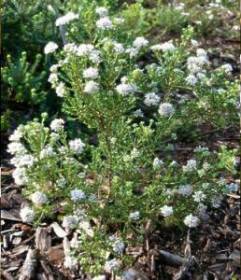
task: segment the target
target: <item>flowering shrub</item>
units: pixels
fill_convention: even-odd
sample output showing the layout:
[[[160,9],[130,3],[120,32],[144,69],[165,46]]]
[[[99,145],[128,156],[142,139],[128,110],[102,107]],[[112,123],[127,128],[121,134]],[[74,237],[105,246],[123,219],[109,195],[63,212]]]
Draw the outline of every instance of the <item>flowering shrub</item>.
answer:
[[[196,147],[191,157],[182,162],[174,156],[175,142],[182,138],[182,129],[198,128],[204,124],[219,128],[237,120],[237,81],[227,81],[232,70],[229,64],[214,69],[205,50],[199,47],[199,43],[193,40],[193,29],[187,28],[184,32],[180,41],[172,41],[153,45],[144,37],[128,38],[122,26],[124,20],[111,15],[108,10],[102,7],[97,7],[92,13],[89,32],[93,32],[94,36],[88,36],[88,41],[81,42],[82,34],[78,35],[74,25],[80,18],[77,13],[70,12],[56,20],[56,26],[64,26],[67,30],[67,41],[63,48],[54,42],[47,43],[44,53],[51,55],[56,53],[57,63],[51,66],[48,80],[58,97],[62,99],[64,112],[73,119],[82,122],[95,137],[95,143],[82,131],[77,139],[70,138],[63,119],[53,119],[49,126],[46,123],[46,114],[24,126],[19,126],[11,137],[8,151],[13,155],[12,162],[16,167],[13,175],[16,184],[24,186],[24,194],[30,199],[31,204],[22,209],[20,215],[24,222],[37,224],[46,219],[60,219],[67,233],[74,233],[69,248],[65,250],[65,266],[71,270],[80,267],[94,277],[104,272],[121,274],[124,269],[132,264],[133,260],[128,250],[132,246],[143,244],[147,233],[147,225],[154,227],[159,224],[163,226],[173,225],[194,228],[205,218],[205,212],[208,206],[217,206],[220,202],[220,196],[226,189],[225,178],[235,172],[235,150],[229,150],[224,147],[219,151],[211,151],[206,147]],[[150,53],[153,63],[149,65],[145,59],[145,53]],[[74,33],[77,41],[70,41]],[[70,33],[67,24],[71,24]]]

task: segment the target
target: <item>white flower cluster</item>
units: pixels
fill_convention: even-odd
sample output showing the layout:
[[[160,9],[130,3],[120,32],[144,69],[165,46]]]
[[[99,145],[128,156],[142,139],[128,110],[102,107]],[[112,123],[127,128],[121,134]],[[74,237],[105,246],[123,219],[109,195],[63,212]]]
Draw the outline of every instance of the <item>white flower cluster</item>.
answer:
[[[188,160],[186,165],[183,166],[183,171],[186,172],[192,172],[196,170],[197,168],[197,163],[195,159],[191,159],[189,160]]]
[[[113,250],[116,254],[121,255],[122,255],[125,249],[125,245],[123,241],[119,239],[114,238],[113,241],[114,241],[112,245]]]
[[[99,64],[98,63],[101,61],[100,56],[100,51],[96,49],[95,48],[92,44],[83,44],[77,45],[73,43],[72,43],[65,44],[64,49],[64,50],[67,55],[75,55],[80,57],[84,57],[88,58],[91,62]]]
[[[74,20],[79,18],[79,15],[72,12],[68,12],[67,14],[56,19],[55,25],[58,26],[66,25],[67,24]]]
[[[105,275],[101,275],[97,276],[91,279],[94,280],[106,280],[107,279]]]
[[[34,210],[27,206],[26,206],[20,209],[20,216],[23,222],[28,223],[32,223],[34,219],[35,215]]]
[[[201,191],[198,191],[194,192],[193,196],[193,200],[198,203],[199,203],[203,202],[206,198],[206,195]]]
[[[50,42],[48,43],[47,43],[44,49],[44,53],[47,54],[55,52],[58,48],[58,45],[54,42]]]
[[[108,16],[108,9],[104,7],[97,7],[96,9],[96,13],[101,17],[105,17]]]
[[[140,212],[138,211],[134,211],[136,212],[131,212],[129,215],[129,219],[133,221],[138,221],[140,218]]]
[[[83,77],[86,79],[90,79],[94,80],[98,78],[99,77],[99,73],[97,68],[91,67],[88,68],[83,71]]]
[[[138,37],[134,40],[133,45],[133,47],[139,50],[140,49],[145,47],[148,46],[149,42],[148,40],[143,37]]]
[[[163,161],[161,160],[157,157],[153,160],[153,166],[154,170],[156,170],[160,168],[163,164]]]
[[[82,190],[79,189],[75,189],[71,191],[71,200],[74,202],[78,202],[86,199],[86,195],[85,194]]]
[[[145,47],[149,44],[149,41],[147,40],[143,37],[137,37],[134,41],[131,47],[130,47],[126,49],[126,53],[129,54],[130,58],[132,58],[136,57],[141,49]]]
[[[85,85],[84,89],[84,93],[91,95],[97,93],[99,90],[99,84],[97,82],[90,80],[92,81],[88,81]]]
[[[77,154],[81,154],[83,152],[85,145],[82,141],[81,139],[76,139],[69,141],[69,147],[71,151]]]
[[[13,171],[12,176],[16,184],[19,185],[25,185],[28,181],[27,173],[26,171],[26,167],[30,167],[34,165],[35,159],[32,155],[28,154],[28,152],[25,147],[20,141],[22,139],[24,132],[24,128],[23,126],[19,126],[13,133],[9,138],[10,143],[9,143],[8,147],[7,152],[14,156],[10,162],[17,168]]]
[[[47,203],[48,199],[45,193],[38,191],[37,191],[31,195],[31,199],[33,203],[37,206],[42,206],[42,205]]]
[[[26,170],[27,169],[19,167],[21,168],[17,168],[13,171],[12,176],[13,177],[16,184],[20,186],[24,185],[28,182],[28,178],[26,172]]]
[[[135,85],[124,82],[122,82],[122,83],[116,86],[116,91],[122,96],[126,96],[133,93],[137,91],[137,87]]]
[[[40,152],[40,156],[39,154],[40,159],[43,159],[52,157],[56,155],[55,151],[52,149],[54,148],[49,145],[45,146]]]
[[[187,216],[186,216],[184,220],[184,224],[188,227],[190,228],[194,228],[198,226],[200,221],[199,218],[191,214]]]
[[[113,49],[117,54],[121,54],[125,52],[125,48],[124,48],[123,44],[119,43],[114,41],[113,44]]]
[[[175,111],[175,110],[172,104],[168,103],[161,103],[159,107],[158,112],[161,116],[165,117],[169,117],[173,115]]]
[[[170,217],[169,216],[173,215],[173,207],[165,205],[166,206],[164,206],[160,209],[161,211],[162,216],[166,217]]]
[[[15,141],[13,142],[11,142],[8,146],[8,148],[7,152],[13,155],[22,155],[26,153],[26,150],[23,144],[19,142]]]
[[[191,185],[187,184],[186,185],[182,185],[178,188],[177,193],[183,196],[189,196],[191,195],[193,191],[193,187]]]
[[[106,262],[104,268],[106,272],[110,273],[118,269],[120,265],[120,263],[117,259],[113,258],[115,259],[112,259]]]
[[[70,230],[75,228],[78,224],[79,220],[77,216],[73,215],[68,215],[70,216],[64,216],[63,220],[62,225],[65,229],[69,231]]]
[[[160,101],[160,97],[155,93],[148,93],[145,95],[144,104],[149,107],[152,106],[157,106]]]
[[[97,19],[96,25],[98,29],[103,30],[108,30],[113,28],[113,24],[110,18],[106,16],[105,17],[101,17],[98,21]]]
[[[10,160],[11,164],[12,164],[16,167],[29,167],[33,166],[33,165],[35,161],[35,159],[32,155],[28,154],[24,154],[22,155],[17,155]]]
[[[176,47],[174,45],[170,40],[169,42],[167,42],[160,44],[153,45],[151,48],[152,51],[156,51],[171,52],[175,51]]]
[[[186,79],[186,83],[189,85],[194,86],[198,81],[199,80],[203,80],[201,79],[205,78],[205,74],[206,70],[205,71],[204,66],[209,64],[209,61],[207,53],[204,49],[198,48],[196,51],[196,56],[192,56],[187,59],[187,68],[189,72],[189,74]]]
[[[63,119],[55,119],[51,122],[50,127],[53,131],[57,132],[63,129],[64,127],[64,123],[65,123]]]
[[[228,63],[224,64],[219,68],[227,74],[231,74],[233,70],[233,68],[231,64]]]

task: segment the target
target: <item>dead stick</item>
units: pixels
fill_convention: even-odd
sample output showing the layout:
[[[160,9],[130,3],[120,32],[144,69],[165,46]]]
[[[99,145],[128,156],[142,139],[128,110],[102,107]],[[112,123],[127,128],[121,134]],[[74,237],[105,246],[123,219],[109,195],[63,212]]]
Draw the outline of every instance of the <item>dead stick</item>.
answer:
[[[36,268],[37,260],[37,251],[33,249],[29,249],[25,260],[23,266],[21,270],[21,274],[20,275],[19,280],[28,280],[33,278],[34,277],[34,273]]]
[[[168,265],[175,267],[179,267],[186,263],[187,261],[188,260],[184,258],[174,254],[168,252],[163,250],[161,250],[159,251],[160,257],[160,259]]]

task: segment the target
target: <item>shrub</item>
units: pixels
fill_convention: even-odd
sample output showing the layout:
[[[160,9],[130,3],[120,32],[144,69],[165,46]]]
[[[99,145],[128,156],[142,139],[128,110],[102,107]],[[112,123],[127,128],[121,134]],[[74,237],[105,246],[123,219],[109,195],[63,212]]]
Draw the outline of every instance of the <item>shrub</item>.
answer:
[[[148,227],[175,225],[181,228],[186,227],[195,228],[205,216],[205,212],[208,206],[217,206],[220,201],[220,195],[225,192],[226,186],[225,178],[235,172],[235,150],[229,150],[224,147],[219,151],[211,151],[206,147],[196,147],[191,157],[180,160],[175,159],[175,141],[179,140],[178,129],[192,125],[197,128],[202,124],[210,124],[221,128],[228,123],[238,118],[236,105],[237,89],[235,82],[226,81],[231,70],[229,65],[213,70],[206,51],[198,47],[198,42],[194,41],[192,28],[185,29],[180,41],[167,42],[153,46],[143,37],[138,37],[133,40],[127,37],[119,21],[104,10],[104,15],[90,17],[94,21],[88,25],[95,29],[94,36],[88,36],[88,40],[85,44],[78,38],[65,44],[63,48],[57,47],[52,43],[48,47],[48,55],[56,53],[57,63],[50,68],[49,82],[63,102],[63,109],[65,113],[84,124],[90,130],[95,133],[96,141],[91,143],[89,135],[81,131],[77,139],[71,139],[65,129],[63,119],[54,119],[47,127],[46,122],[47,115],[43,114],[42,119],[33,121],[24,126],[19,126],[10,139],[9,152],[14,155],[12,162],[16,167],[13,176],[17,184],[25,186],[24,193],[33,203],[29,206],[22,209],[20,214],[24,222],[39,224],[43,219],[60,219],[67,232],[74,232],[70,251],[66,243],[65,266],[71,269],[80,266],[93,277],[103,272],[119,274],[127,267],[132,265],[133,260],[127,249],[144,243]],[[73,12],[57,21],[65,26],[68,35],[68,23],[72,22],[70,28],[74,30],[74,21],[78,25],[79,16]],[[148,51],[154,62],[149,66],[145,60],[145,55]],[[225,110],[225,118],[220,118],[219,105]],[[228,104],[222,104],[225,95],[231,96]],[[68,39],[78,35],[76,29]]]

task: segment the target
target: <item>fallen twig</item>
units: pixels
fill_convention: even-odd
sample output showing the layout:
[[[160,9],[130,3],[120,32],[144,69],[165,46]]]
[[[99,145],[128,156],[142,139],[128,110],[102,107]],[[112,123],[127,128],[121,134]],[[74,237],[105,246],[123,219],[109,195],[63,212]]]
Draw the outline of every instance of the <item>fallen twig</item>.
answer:
[[[29,251],[28,252],[22,268],[21,270],[21,274],[20,275],[19,280],[28,280],[33,278],[34,277],[34,273],[36,268],[37,260],[37,251],[33,249],[29,249]]]

